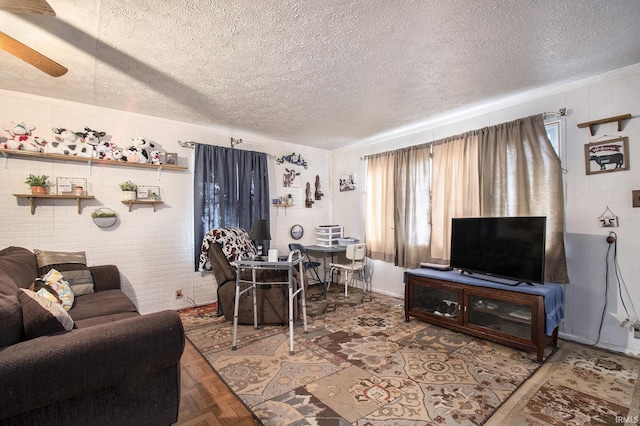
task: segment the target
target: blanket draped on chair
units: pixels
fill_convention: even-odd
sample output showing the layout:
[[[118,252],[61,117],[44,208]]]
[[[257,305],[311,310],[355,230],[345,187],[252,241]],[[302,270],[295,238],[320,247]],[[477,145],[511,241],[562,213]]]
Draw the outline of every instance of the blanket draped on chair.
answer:
[[[212,270],[208,255],[209,249],[213,243],[218,243],[222,246],[222,250],[229,263],[235,267],[235,260],[254,259],[257,255],[257,251],[246,230],[238,227],[230,227],[226,228],[221,228],[213,229],[206,233],[203,239],[200,256],[199,267],[199,271],[208,271]]]

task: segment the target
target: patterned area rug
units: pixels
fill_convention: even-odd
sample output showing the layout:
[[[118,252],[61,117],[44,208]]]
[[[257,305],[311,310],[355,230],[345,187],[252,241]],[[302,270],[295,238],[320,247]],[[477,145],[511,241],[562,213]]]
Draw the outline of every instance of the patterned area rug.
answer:
[[[215,316],[216,310],[181,312],[188,338],[208,360],[226,382],[265,425],[293,424],[346,425],[392,424],[396,425],[431,424],[482,424],[528,378],[541,366],[535,360],[535,354],[523,352],[454,332],[413,319],[405,323],[402,301],[376,294],[363,296],[360,290],[350,289],[348,298],[344,299],[343,288],[333,285],[327,300],[321,297],[318,288],[310,288],[308,295],[308,334],[304,334],[301,320],[295,324],[295,355],[289,355],[288,328],[281,326],[265,326],[255,330],[250,326],[238,326],[238,350],[231,351],[232,323]]]
[[[536,374],[521,387],[488,421],[486,425],[595,425],[640,424],[640,359],[626,356],[569,342],[563,342],[559,351],[552,355]]]

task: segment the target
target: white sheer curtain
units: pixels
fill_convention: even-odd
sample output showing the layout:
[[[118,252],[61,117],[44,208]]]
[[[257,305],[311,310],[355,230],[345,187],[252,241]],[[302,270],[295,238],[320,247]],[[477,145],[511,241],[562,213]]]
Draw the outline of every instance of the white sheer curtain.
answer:
[[[366,195],[365,200],[366,207],[365,224],[365,238],[370,258],[396,263],[394,235],[394,204],[395,152],[371,155],[367,161]]]
[[[430,157],[431,145],[429,144],[399,150],[396,155],[395,178],[395,221],[396,265],[411,268],[416,268],[429,257],[429,246],[431,234],[430,215]]]
[[[433,150],[432,215],[431,262],[442,263],[448,263],[450,256],[451,219],[457,217],[467,217],[480,216],[479,176],[478,163],[478,151],[479,137],[476,131],[434,143]]]

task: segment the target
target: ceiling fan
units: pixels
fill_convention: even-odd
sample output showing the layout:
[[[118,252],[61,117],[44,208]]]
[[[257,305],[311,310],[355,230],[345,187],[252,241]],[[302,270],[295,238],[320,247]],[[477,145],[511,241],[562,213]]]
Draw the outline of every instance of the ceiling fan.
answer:
[[[0,48],[46,73],[54,77],[58,77],[64,75],[68,70],[63,66],[4,33],[0,31]],[[46,0],[0,0],[0,10],[5,10],[10,12],[25,13],[31,13],[52,16],[56,16],[55,12],[47,2]]]

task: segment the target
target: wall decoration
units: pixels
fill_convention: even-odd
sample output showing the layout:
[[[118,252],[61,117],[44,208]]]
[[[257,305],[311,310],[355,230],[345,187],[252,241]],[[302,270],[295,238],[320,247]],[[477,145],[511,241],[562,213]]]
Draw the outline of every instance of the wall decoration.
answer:
[[[177,153],[173,153],[165,152],[164,155],[164,159],[165,163],[163,164],[177,165],[178,161],[178,157]]]
[[[295,152],[289,155],[285,155],[281,157],[276,160],[276,163],[280,165],[285,163],[285,162],[304,167],[304,169],[308,169],[308,165],[307,163],[300,154],[296,154]]]
[[[136,194],[137,200],[158,201],[160,200],[160,186],[144,186],[140,185],[137,187]]]
[[[311,208],[314,202],[311,196],[311,187],[309,182],[306,183],[306,187],[305,194],[306,192],[305,207],[307,208]]]
[[[87,183],[86,179],[82,178],[64,177],[56,177],[56,191],[57,195],[87,195]]]
[[[339,177],[339,184],[340,192],[348,191],[352,191],[356,189],[357,185],[356,177],[356,173],[350,173],[348,174],[344,174]]]
[[[617,216],[610,210],[608,205],[605,210],[602,214],[598,219],[599,227],[619,227]]]
[[[628,137],[621,137],[616,139],[594,142],[585,145],[585,166],[587,175],[618,171],[629,170]]]
[[[304,233],[304,231],[303,227],[299,224],[294,224],[290,230],[290,234],[293,239],[297,240],[301,239]]]
[[[301,185],[299,175],[300,177],[300,172],[293,168],[289,169],[290,168],[284,168],[283,179],[283,187],[290,188],[299,188]]]
[[[315,200],[321,200],[324,195],[324,194],[321,189],[321,187],[319,175],[316,175],[315,184],[315,192],[314,197],[315,195]]]

